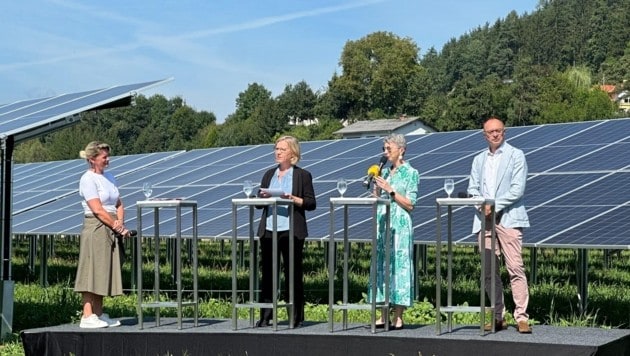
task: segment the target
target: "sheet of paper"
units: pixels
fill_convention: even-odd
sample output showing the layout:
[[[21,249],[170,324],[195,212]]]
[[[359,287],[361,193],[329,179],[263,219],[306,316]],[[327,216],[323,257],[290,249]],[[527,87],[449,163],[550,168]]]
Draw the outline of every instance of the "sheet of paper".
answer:
[[[279,197],[286,194],[280,189],[276,189],[262,188],[260,190],[268,194],[272,197]]]

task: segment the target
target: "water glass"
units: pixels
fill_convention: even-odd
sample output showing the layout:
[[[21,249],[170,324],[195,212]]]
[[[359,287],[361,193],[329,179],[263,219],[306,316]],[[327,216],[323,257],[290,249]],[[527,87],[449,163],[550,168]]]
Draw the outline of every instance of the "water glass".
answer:
[[[152,185],[150,182],[147,182],[143,183],[142,191],[146,199],[150,199],[149,198],[152,194],[153,190]]]
[[[249,198],[250,197],[253,190],[253,184],[251,180],[245,180],[243,184],[243,191],[247,198]]]
[[[444,182],[444,189],[447,194],[448,194],[448,198],[450,198],[452,193],[454,189],[454,180],[450,178],[446,178]]]
[[[337,189],[340,194],[341,197],[343,197],[343,195],[347,189],[347,183],[345,179],[343,178],[339,178],[337,181]]]

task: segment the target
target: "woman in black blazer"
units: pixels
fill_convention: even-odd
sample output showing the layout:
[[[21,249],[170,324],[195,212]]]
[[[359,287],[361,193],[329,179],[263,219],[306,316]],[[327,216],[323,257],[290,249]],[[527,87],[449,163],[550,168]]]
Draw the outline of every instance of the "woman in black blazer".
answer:
[[[316,200],[311,175],[308,171],[296,166],[302,156],[298,140],[291,136],[283,136],[276,140],[274,151],[277,166],[267,171],[263,176],[260,187],[284,191],[282,198],[293,200],[294,210],[294,298],[295,310],[292,322],[294,327],[300,327],[304,319],[303,251],[305,239],[308,235],[305,212],[315,210],[316,206]],[[258,231],[261,248],[261,267],[262,273],[260,302],[271,302],[273,290],[272,283],[273,266],[272,247],[273,213],[269,207],[264,206]],[[277,226],[278,248],[282,259],[285,282],[284,295],[285,300],[289,301],[289,271],[288,267],[289,253],[289,224],[288,209],[284,207],[278,207]],[[256,323],[257,327],[269,326],[273,311],[267,307],[260,310],[260,320]],[[258,195],[264,198],[270,196],[261,190]]]

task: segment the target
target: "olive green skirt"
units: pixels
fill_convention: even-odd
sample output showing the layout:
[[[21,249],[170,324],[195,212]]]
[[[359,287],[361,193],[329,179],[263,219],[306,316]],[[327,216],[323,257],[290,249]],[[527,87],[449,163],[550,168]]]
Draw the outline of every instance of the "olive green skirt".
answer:
[[[74,289],[77,292],[88,292],[103,296],[123,295],[121,265],[121,251],[118,245],[117,240],[112,230],[95,217],[85,217],[84,224],[80,237],[80,245],[79,260]]]

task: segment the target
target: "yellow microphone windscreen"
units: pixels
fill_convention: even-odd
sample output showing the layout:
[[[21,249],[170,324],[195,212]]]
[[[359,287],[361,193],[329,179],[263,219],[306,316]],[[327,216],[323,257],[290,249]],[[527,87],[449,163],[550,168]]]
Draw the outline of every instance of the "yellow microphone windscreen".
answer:
[[[373,165],[371,166],[370,166],[367,172],[368,176],[379,176],[380,172],[379,171],[379,166],[377,165]]]

